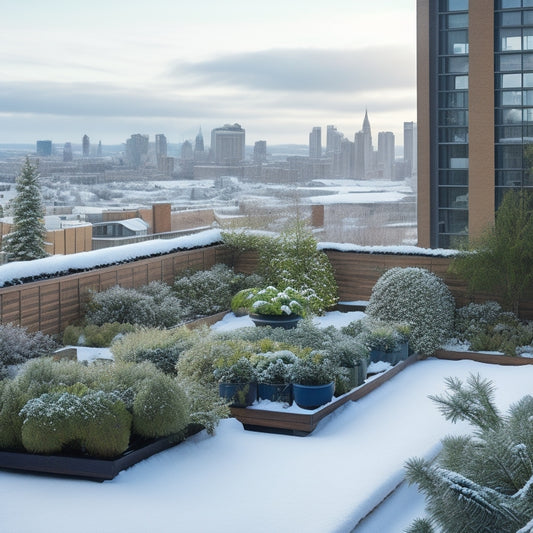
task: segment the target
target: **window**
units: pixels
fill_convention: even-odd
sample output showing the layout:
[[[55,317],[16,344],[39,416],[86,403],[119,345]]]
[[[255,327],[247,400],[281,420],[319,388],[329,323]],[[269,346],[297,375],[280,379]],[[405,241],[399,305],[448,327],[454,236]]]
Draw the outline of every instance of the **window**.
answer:
[[[516,51],[522,49],[522,38],[521,31],[518,27],[517,29],[504,29],[500,30],[500,41],[501,51]]]
[[[455,79],[455,89],[468,89],[468,76],[456,76]]]
[[[507,106],[522,105],[522,91],[518,91],[514,90],[515,91],[501,91],[501,105]]]
[[[519,54],[503,54],[499,56],[499,69],[503,71],[522,70],[522,56]]]
[[[501,88],[522,87],[522,75],[518,73],[513,74],[501,74]]]

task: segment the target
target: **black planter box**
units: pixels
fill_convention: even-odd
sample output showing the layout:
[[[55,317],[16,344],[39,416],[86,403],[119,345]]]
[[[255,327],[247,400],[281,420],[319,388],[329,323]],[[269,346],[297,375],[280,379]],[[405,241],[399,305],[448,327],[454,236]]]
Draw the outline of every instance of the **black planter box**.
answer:
[[[72,477],[100,481],[111,480],[120,472],[155,454],[177,445],[188,437],[201,431],[203,427],[196,425],[190,425],[184,435],[173,435],[154,439],[135,442],[122,454],[113,458],[97,458],[79,455],[42,455],[23,452],[0,450],[0,468],[12,470]]]

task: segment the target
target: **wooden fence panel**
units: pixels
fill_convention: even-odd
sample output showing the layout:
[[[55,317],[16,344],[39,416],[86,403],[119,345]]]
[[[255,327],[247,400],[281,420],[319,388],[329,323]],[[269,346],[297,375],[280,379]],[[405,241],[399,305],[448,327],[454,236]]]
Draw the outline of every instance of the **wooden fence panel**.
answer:
[[[39,295],[40,305],[40,317],[39,330],[56,331],[60,329],[60,314],[58,310],[60,306],[60,285],[59,281],[50,281],[40,287]]]

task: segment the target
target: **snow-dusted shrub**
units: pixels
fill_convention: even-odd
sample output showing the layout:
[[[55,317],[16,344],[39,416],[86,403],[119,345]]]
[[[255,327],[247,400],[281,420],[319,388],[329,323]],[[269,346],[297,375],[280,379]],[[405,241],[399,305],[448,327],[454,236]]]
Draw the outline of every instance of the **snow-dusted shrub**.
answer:
[[[135,433],[148,438],[165,436],[179,433],[185,429],[189,422],[189,411],[187,399],[185,394],[176,380],[164,374],[160,373],[157,377],[145,381],[139,388],[133,404],[133,429]]]
[[[374,287],[367,308],[367,314],[372,317],[391,322],[406,322],[410,327],[409,341],[414,351],[424,355],[430,355],[444,343],[451,335],[453,331],[454,314],[455,306],[453,297],[444,282],[437,276],[425,269],[414,267],[396,267],[387,271],[379,278]]]
[[[104,291],[92,294],[87,306],[85,318],[89,324],[101,325],[107,322],[127,323],[152,327],[168,327],[178,324],[184,316],[185,312],[179,299],[172,295],[157,283],[153,283],[141,289],[132,289],[116,286]]]
[[[232,268],[224,264],[216,264],[210,270],[202,271],[189,270],[183,273],[175,282],[173,288],[177,297],[188,305],[192,316],[198,316],[211,315],[229,309],[233,295],[243,289],[262,284],[262,278],[256,274],[248,275],[235,273]]]
[[[324,385],[336,380],[340,373],[340,369],[333,364],[329,359],[319,352],[311,352],[308,356],[298,358],[291,367],[291,382],[297,384],[310,386],[319,385]]]
[[[145,328],[126,334],[115,341],[110,348],[116,361],[134,362],[149,361],[162,371],[168,374],[176,374],[175,366],[181,353],[191,347],[197,339],[198,333],[184,326],[175,329],[165,330],[153,328]]]
[[[9,324],[0,324],[0,367],[4,366],[21,364],[31,359],[49,355],[57,348],[57,344],[52,337],[41,332],[29,333],[26,328]]]
[[[418,520],[408,531],[412,533],[423,532],[469,532],[473,533],[530,531],[531,527],[525,528],[533,515],[533,497],[531,483],[533,472],[533,396],[526,396],[511,406],[505,416],[499,412],[494,401],[494,386],[479,376],[471,375],[465,384],[455,378],[447,378],[448,391],[443,395],[431,397],[447,420],[469,422],[475,430],[464,436],[448,436],[442,442],[442,450],[435,462],[415,458],[408,461],[406,478],[411,483],[416,483],[425,496],[428,519]]]
[[[32,453],[58,453],[67,445],[80,447],[92,456],[112,457],[121,453],[127,449],[130,437],[131,415],[121,401],[102,391],[93,391],[81,396],[67,392],[44,394],[27,402],[20,413],[24,420],[22,427],[22,442],[26,450]]]
[[[128,332],[134,331],[135,327],[130,324],[123,324],[116,322],[111,323],[105,323],[100,326],[93,324],[89,324],[83,327],[71,325],[67,326],[63,334],[63,345],[79,345],[93,347],[109,347],[114,339]]]
[[[454,335],[461,341],[467,341],[475,335],[488,330],[488,328],[498,323],[511,323],[518,324],[519,320],[513,313],[505,312],[497,302],[493,301],[488,301],[480,304],[476,303],[471,303],[456,310],[455,317],[455,328]]]

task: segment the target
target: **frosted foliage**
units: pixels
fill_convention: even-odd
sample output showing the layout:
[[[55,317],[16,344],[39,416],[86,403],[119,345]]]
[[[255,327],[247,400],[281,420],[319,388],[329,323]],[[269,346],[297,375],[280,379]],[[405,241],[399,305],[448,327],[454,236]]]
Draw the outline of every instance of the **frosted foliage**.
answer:
[[[44,211],[36,168],[32,166],[27,158],[21,173],[18,177],[16,183],[17,196],[13,199],[13,212],[14,216],[12,232],[3,238],[2,249],[9,254],[10,261],[26,261],[46,257],[45,244],[46,231],[43,219]]]
[[[444,343],[451,335],[453,329],[454,313],[455,306],[453,297],[444,282],[434,274],[425,269],[414,267],[405,268],[397,267],[389,270],[380,277],[373,289],[367,309],[368,315],[386,321],[407,323],[411,328],[409,340],[411,347],[417,352],[424,355],[430,355]]]

